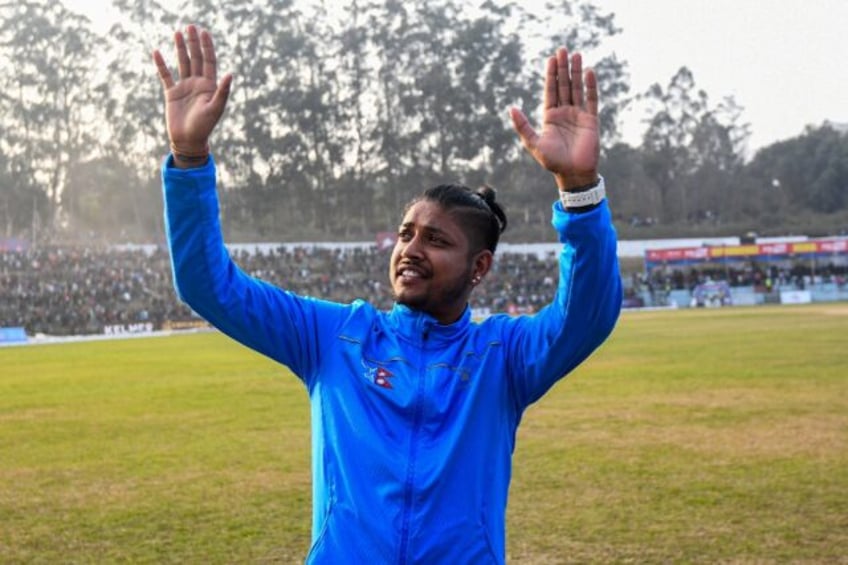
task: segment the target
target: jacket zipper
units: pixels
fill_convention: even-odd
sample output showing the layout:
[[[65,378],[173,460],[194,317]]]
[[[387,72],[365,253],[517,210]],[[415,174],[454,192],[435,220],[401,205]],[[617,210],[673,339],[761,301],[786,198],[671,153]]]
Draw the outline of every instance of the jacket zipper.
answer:
[[[419,318],[422,326],[421,333],[421,350],[415,400],[414,404],[413,423],[411,437],[406,479],[404,491],[404,508],[398,564],[404,565],[408,562],[409,542],[409,532],[413,503],[415,469],[417,456],[417,440],[421,425],[423,407],[426,370],[424,361],[425,355],[425,347],[429,334],[429,328],[423,318]]]

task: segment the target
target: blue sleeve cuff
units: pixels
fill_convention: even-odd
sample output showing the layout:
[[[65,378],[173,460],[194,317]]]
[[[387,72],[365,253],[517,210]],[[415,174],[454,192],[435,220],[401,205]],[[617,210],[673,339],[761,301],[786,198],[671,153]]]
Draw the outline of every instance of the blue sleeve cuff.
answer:
[[[173,154],[169,153],[165,158],[162,165],[163,173],[174,174],[181,176],[188,174],[189,175],[208,173],[210,170],[214,171],[215,167],[215,163],[214,156],[210,153],[209,158],[205,164],[201,166],[185,169],[177,168],[174,164],[174,159]]]

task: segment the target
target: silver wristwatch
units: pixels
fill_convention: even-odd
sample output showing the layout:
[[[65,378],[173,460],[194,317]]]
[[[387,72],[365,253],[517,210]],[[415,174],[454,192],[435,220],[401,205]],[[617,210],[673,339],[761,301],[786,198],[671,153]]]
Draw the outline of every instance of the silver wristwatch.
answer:
[[[574,208],[578,208],[595,205],[601,202],[605,197],[605,187],[603,177],[599,176],[599,180],[595,186],[588,190],[582,191],[560,191],[560,201],[565,209]]]

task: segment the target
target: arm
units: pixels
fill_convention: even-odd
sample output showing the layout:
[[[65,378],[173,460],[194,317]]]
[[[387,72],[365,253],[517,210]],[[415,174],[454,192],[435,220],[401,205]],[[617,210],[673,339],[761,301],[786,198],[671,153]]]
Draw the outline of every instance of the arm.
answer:
[[[167,126],[171,152],[162,169],[166,226],[175,286],[180,297],[196,312],[230,337],[288,366],[308,383],[318,363],[321,337],[341,321],[344,311],[343,306],[300,297],[248,276],[232,262],[224,245],[219,219],[215,164],[209,153],[208,139],[223,113],[233,77],[228,75],[218,84],[214,47],[210,35],[191,26],[187,28],[188,42],[179,31],[174,36],[181,80],[175,82],[160,53],[156,51],[153,55],[164,90]]]
[[[509,319],[508,333],[509,374],[518,404],[523,408],[537,400],[558,381],[574,369],[602,344],[612,331],[619,316],[622,300],[622,289],[616,251],[617,243],[609,208],[605,201],[587,213],[565,213],[560,202],[553,204],[553,223],[563,247],[559,256],[559,279],[557,293],[553,301],[535,315]]]
[[[556,382],[586,359],[611,333],[620,312],[622,292],[616,252],[616,236],[607,202],[579,209],[579,213],[564,209],[561,201],[553,205],[553,223],[563,247],[559,259],[559,287],[554,301],[535,316],[515,319],[510,322],[510,371],[517,402],[523,407],[538,399]],[[514,126],[524,146],[540,165],[552,173],[561,192],[579,191],[598,183],[599,138],[597,81],[593,71],[587,69],[584,82],[581,56],[575,53],[570,60],[566,50],[562,47],[547,62],[541,133],[535,130],[521,111],[513,107],[511,114]]]
[[[223,241],[219,218],[219,205],[216,192],[214,159],[210,156],[206,165],[182,169],[173,165],[174,158],[169,156],[162,169],[163,189],[165,200],[165,224],[175,286],[178,296],[198,314],[231,338],[287,366],[307,384],[311,384],[320,363],[321,344],[341,324],[348,312],[347,306],[299,296],[247,275],[232,261]]]

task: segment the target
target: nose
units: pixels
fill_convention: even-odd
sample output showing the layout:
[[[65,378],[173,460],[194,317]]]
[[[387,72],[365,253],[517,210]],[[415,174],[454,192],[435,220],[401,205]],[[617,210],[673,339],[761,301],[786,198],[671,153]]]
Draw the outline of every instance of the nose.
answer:
[[[422,255],[422,247],[420,239],[420,235],[417,234],[407,241],[401,244],[403,246],[400,251],[401,257],[408,258],[420,258]]]

